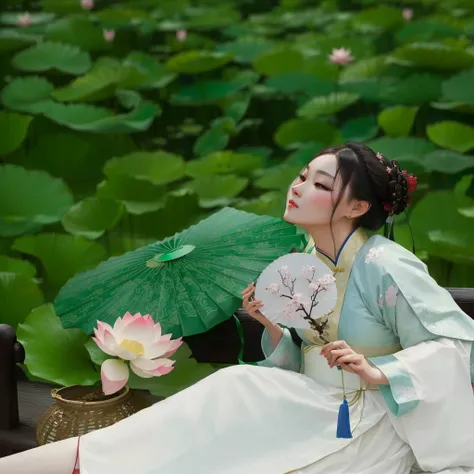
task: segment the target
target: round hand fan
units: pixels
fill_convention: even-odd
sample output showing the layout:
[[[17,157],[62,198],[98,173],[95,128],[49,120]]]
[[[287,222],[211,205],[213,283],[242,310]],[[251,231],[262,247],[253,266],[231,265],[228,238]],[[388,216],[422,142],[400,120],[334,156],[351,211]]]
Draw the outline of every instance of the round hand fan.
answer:
[[[333,310],[337,300],[337,291],[333,272],[323,262],[313,255],[302,253],[293,253],[281,257],[270,264],[262,273],[256,282],[255,298],[262,301],[264,306],[263,312],[270,321],[289,327],[305,329],[317,329],[318,325],[317,320],[325,316]]]

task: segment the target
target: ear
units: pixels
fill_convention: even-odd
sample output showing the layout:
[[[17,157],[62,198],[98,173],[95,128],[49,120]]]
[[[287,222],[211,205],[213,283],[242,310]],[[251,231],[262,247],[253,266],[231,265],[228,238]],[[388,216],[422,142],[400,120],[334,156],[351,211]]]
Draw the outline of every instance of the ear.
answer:
[[[371,204],[367,201],[352,200],[350,207],[350,214],[347,216],[350,218],[358,218],[362,216],[368,212],[371,206]]]

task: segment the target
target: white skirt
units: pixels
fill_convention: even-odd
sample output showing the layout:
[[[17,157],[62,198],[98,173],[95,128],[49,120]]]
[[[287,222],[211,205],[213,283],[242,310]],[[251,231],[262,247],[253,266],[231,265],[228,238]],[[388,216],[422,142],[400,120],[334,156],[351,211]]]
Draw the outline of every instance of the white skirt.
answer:
[[[112,426],[91,433],[81,438],[79,459],[81,474],[228,474],[282,474],[290,472],[309,474],[321,473],[328,474],[408,474],[415,461],[411,449],[397,435],[390,422],[379,393],[367,391],[357,404],[350,408],[353,439],[336,439],[337,418],[341,397],[340,390],[313,380],[304,375],[280,369],[249,366],[233,366],[219,371],[185,390]]]

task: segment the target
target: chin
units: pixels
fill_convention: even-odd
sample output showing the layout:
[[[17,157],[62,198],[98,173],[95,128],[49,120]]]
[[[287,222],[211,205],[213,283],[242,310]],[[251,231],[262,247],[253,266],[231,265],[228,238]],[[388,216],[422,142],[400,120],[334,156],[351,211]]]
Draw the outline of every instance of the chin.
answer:
[[[293,214],[287,209],[284,214],[282,219],[289,223],[297,225],[298,224],[298,220],[294,216],[290,215]]]

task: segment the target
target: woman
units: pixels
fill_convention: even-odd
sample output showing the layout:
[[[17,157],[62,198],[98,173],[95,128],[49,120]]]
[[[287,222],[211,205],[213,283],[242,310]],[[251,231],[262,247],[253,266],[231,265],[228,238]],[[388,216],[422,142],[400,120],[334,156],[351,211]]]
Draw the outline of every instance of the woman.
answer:
[[[201,474],[244,474],[323,473],[406,474],[415,469],[432,472],[457,473],[474,471],[474,400],[471,384],[474,378],[470,361],[474,336],[474,322],[457,307],[449,294],[430,278],[423,263],[407,250],[380,236],[367,237],[363,229],[375,230],[385,225],[387,218],[404,211],[414,182],[398,165],[358,143],[353,142],[325,150],[313,159],[289,189],[285,219],[308,230],[314,242],[310,249],[334,271],[339,301],[320,331],[298,331],[303,343],[300,350],[289,331],[267,321],[261,302],[253,300],[253,284],[243,291],[243,304],[249,314],[266,326],[261,345],[267,358],[256,366],[240,366],[224,369],[181,392],[113,426],[89,434],[78,440],[66,440],[0,460],[0,473],[69,474],[75,465],[80,474]],[[351,432],[341,438],[336,436],[337,415],[342,398],[342,374],[346,374],[344,388],[350,407]]]

